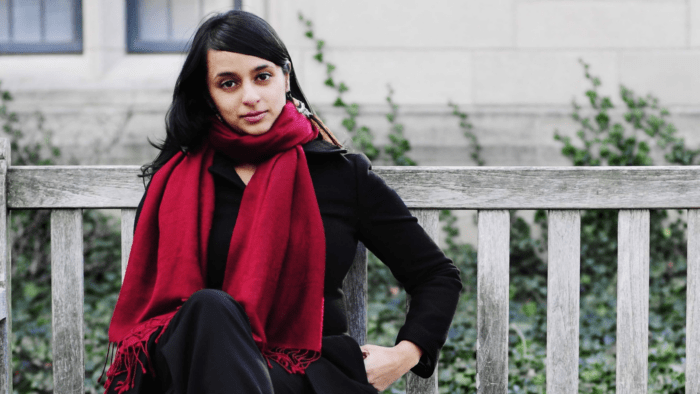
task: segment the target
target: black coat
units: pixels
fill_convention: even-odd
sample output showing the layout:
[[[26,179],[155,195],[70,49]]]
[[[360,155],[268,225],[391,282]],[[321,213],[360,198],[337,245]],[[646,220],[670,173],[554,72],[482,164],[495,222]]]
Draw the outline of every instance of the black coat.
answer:
[[[309,378],[318,393],[355,393],[367,384],[366,376],[359,346],[347,333],[348,329],[342,283],[352,263],[359,240],[387,266],[411,296],[410,311],[395,341],[410,340],[423,350],[423,356],[413,372],[422,377],[429,377],[435,368],[439,351],[446,339],[448,329],[454,315],[462,286],[459,271],[418,224],[398,195],[371,171],[371,164],[364,155],[352,154],[325,141],[318,139],[303,145],[322,218],[326,238],[325,301],[322,358],[306,369]],[[220,288],[228,249],[245,185],[235,171],[236,162],[221,154],[216,154],[209,170],[215,177],[215,209],[209,244],[209,258],[207,272],[207,287]],[[348,380],[362,383],[354,389],[342,390],[339,380]]]

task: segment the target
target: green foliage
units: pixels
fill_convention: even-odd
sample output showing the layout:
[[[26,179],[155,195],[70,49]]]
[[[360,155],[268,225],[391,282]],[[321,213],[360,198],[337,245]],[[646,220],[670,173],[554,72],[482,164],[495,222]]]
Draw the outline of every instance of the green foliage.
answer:
[[[459,126],[464,136],[470,143],[470,158],[479,166],[485,165],[485,162],[480,155],[482,147],[481,147],[476,136],[472,130],[473,126],[469,120],[466,112],[461,111],[458,105],[448,101],[448,106],[453,109],[452,115],[459,119]]]
[[[411,149],[410,142],[404,137],[403,132],[404,128],[403,124],[397,122],[398,112],[398,105],[393,102],[393,97],[394,91],[390,85],[387,85],[388,93],[386,100],[390,107],[390,112],[385,115],[391,126],[389,136],[390,143],[385,148],[385,152],[390,155],[394,164],[400,166],[415,166],[417,163],[405,154]]]
[[[50,239],[50,212],[45,210],[30,211],[14,211],[11,216],[11,230],[13,234],[12,254],[12,366],[14,373],[14,393],[51,393],[53,388],[51,334],[51,286],[50,245],[46,240]],[[85,385],[87,393],[102,393],[101,385],[96,382],[102,371],[106,354],[108,326],[120,286],[119,260],[121,255],[119,225],[117,220],[98,211],[90,210],[83,213],[85,288],[84,316],[86,380]],[[30,132],[25,132],[16,113],[8,111],[7,103],[13,99],[9,92],[0,90],[0,119],[5,137],[10,139],[13,165],[52,165],[60,158],[60,151],[51,141],[51,131],[44,129],[44,118],[39,114],[34,114],[27,122],[34,125]]]
[[[624,86],[620,86],[620,97],[625,106],[621,120],[617,120],[610,114],[614,110],[613,99],[599,94],[600,79],[590,74],[588,65],[582,62],[586,79],[591,83],[591,88],[585,92],[590,107],[585,110],[574,101],[572,116],[579,126],[577,134],[579,141],[575,146],[569,138],[555,132],[555,139],[563,143],[562,154],[577,166],[597,166],[654,165],[653,153],[662,153],[667,164],[686,165],[693,164],[699,151],[686,148],[683,139],[675,136],[676,129],[668,120],[669,112],[659,106],[658,99],[651,95],[641,98]],[[617,280],[617,210],[588,210],[581,215],[580,393],[615,393],[616,290]],[[671,216],[667,210],[651,210],[650,215],[650,241],[649,382],[650,392],[668,393],[682,391],[684,386],[683,374],[685,314],[684,296],[686,285],[686,224],[682,219],[682,210]],[[517,289],[511,303],[511,310],[522,311],[521,319],[530,329],[529,337],[544,348],[546,327],[545,317],[546,263],[535,254],[527,258],[513,259],[513,244],[526,244],[533,241],[529,234],[513,232],[511,236],[511,285]],[[535,225],[540,227],[540,233],[546,234],[545,212],[539,211]],[[540,307],[537,314],[528,313],[530,299],[535,300]],[[545,246],[546,235],[535,241]]]
[[[345,110],[345,116],[340,124],[348,131],[356,148],[362,152],[371,160],[375,159],[379,156],[380,151],[373,143],[374,138],[369,127],[357,124],[357,118],[359,114],[359,105],[355,103],[347,104],[343,99],[343,94],[349,90],[345,83],[336,81],[333,77],[336,66],[325,59],[323,53],[323,49],[325,45],[325,41],[314,37],[312,22],[304,17],[302,13],[298,13],[299,20],[306,28],[305,36],[315,42],[316,53],[313,55],[313,59],[325,66],[326,74],[324,84],[338,93],[333,105]]]
[[[662,156],[668,164],[685,165],[696,164],[699,151],[687,148],[683,139],[675,136],[676,129],[668,120],[669,114],[651,94],[642,98],[626,87],[620,87],[620,98],[625,107],[620,120],[615,119],[612,98],[599,95],[600,79],[590,75],[588,66],[584,63],[584,72],[592,87],[585,94],[590,107],[585,109],[573,102],[572,118],[579,124],[577,144],[555,132],[555,139],[563,143],[562,154],[575,165],[654,165],[654,157]],[[584,211],[581,221],[580,393],[615,393],[615,362],[617,259],[617,211],[609,210]],[[685,224],[679,211],[652,210],[650,214],[650,299],[649,392],[678,393],[684,392],[685,325],[686,255]],[[546,354],[546,267],[547,221],[546,212],[537,210],[532,227],[513,210],[511,214],[510,278],[509,391],[516,393],[544,393],[546,385],[544,358]],[[456,242],[459,232],[455,225],[456,218],[444,210],[440,216],[446,236],[445,252],[461,270],[465,289],[441,356],[439,368],[440,393],[476,392],[476,365],[474,345],[476,341],[476,252],[473,246]],[[405,295],[395,290],[400,287],[377,259],[370,259],[370,341],[390,346],[402,321],[402,312]],[[453,106],[465,132],[472,130],[466,115]],[[472,157],[479,165],[478,148],[474,148]],[[402,382],[393,386],[393,392],[401,392]]]

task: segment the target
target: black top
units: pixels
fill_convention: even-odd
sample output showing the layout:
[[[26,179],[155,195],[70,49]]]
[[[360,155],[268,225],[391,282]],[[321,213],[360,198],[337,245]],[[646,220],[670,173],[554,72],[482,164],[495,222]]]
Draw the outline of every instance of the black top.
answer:
[[[396,341],[410,340],[423,350],[423,356],[413,372],[422,377],[429,377],[434,370],[439,350],[445,342],[449,326],[453,318],[462,286],[459,271],[418,224],[398,195],[371,171],[371,164],[363,154],[351,154],[319,138],[303,145],[323,222],[326,242],[326,263],[324,291],[325,304],[323,328],[324,346],[326,337],[347,336],[348,329],[342,283],[353,261],[358,239],[386,265],[412,298],[405,323],[399,332]],[[245,186],[235,170],[236,162],[224,155],[217,153],[209,170],[214,175],[215,193],[215,208],[208,248],[207,286],[221,289],[228,250]],[[313,378],[311,368],[308,377]]]

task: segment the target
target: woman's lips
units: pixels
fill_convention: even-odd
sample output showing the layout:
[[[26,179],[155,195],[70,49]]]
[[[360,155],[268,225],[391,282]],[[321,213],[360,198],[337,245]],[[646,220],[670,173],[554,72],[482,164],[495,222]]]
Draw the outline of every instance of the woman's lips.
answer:
[[[266,114],[267,111],[256,111],[254,112],[250,112],[242,117],[245,120],[249,123],[253,124],[258,122],[263,119],[263,118]]]

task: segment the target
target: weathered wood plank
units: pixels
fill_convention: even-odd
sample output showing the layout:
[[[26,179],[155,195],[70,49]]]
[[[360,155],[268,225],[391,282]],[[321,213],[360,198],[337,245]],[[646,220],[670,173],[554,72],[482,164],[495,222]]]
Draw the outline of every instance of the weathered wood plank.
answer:
[[[478,212],[477,287],[477,390],[478,394],[506,394],[508,387],[508,337],[509,315],[509,234],[510,227],[509,212],[504,210],[483,210]]]
[[[11,340],[12,327],[11,308],[11,255],[10,216],[7,207],[7,170],[11,162],[11,152],[9,140],[2,137],[0,141],[0,311],[0,393],[13,393],[12,383],[13,373],[12,369]]]
[[[9,205],[11,209],[44,208],[132,208],[137,206],[144,192],[143,180],[137,176],[140,172],[138,166],[27,166],[11,168],[8,175],[8,201],[13,201]]]
[[[635,209],[672,208],[684,209],[700,206],[700,166],[647,166],[640,167],[375,167],[375,171],[403,198],[409,208],[454,209]],[[34,208],[134,208],[143,194],[143,181],[137,177],[140,168],[134,166],[70,166],[30,167],[10,167],[8,174],[8,205],[9,209]]]
[[[349,328],[349,334],[361,345],[366,344],[367,338],[367,252],[365,246],[359,241],[356,253],[352,266],[343,282],[343,289],[346,299],[346,306]]]
[[[578,393],[579,345],[580,239],[580,211],[561,210],[563,211],[548,211],[548,256],[547,299],[547,345],[546,382],[548,394],[563,394]]]
[[[78,208],[69,210],[53,210],[51,214],[52,314],[54,391],[58,393],[84,393],[84,330],[83,302],[84,290],[82,212]]]
[[[603,208],[626,209],[653,208],[686,208],[700,206],[700,166],[655,166],[651,167],[430,167],[377,167],[376,171],[402,198],[410,208],[473,209],[594,209]]]
[[[123,282],[133,240],[134,230],[134,222],[136,213],[136,209],[122,209],[121,212],[121,277]]]
[[[688,226],[687,271],[687,294],[686,341],[686,363],[685,367],[686,389],[685,393],[691,393],[696,394],[700,393],[700,209],[688,209]]]
[[[620,210],[618,218],[618,272],[617,295],[617,336],[616,385],[618,394],[646,394],[648,382],[648,322],[649,300],[649,238],[650,218],[648,210]]]
[[[438,394],[437,365],[432,376],[426,379],[420,377],[411,372],[406,375],[406,394]],[[411,213],[417,218],[419,223],[430,237],[437,243],[439,236],[439,210],[412,210]],[[410,297],[407,297],[407,312],[410,305]]]

